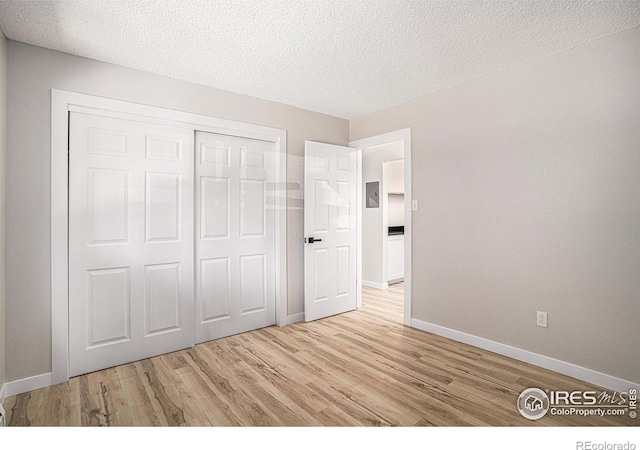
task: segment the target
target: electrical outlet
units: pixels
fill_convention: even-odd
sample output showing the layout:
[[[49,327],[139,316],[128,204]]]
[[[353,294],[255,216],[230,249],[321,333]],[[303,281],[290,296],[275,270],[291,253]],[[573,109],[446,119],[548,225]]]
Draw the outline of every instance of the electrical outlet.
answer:
[[[547,313],[545,312],[537,311],[537,326],[547,328]]]

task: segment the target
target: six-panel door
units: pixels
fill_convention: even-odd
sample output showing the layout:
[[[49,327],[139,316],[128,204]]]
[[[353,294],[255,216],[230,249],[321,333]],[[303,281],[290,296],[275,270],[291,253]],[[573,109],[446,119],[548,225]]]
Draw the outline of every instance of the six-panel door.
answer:
[[[356,214],[356,149],[311,141],[305,141],[305,199],[304,218],[305,240],[305,322],[314,320],[356,309],[357,300],[356,285],[356,247],[357,243]]]
[[[196,132],[196,262],[198,267],[196,279],[196,342],[202,342],[275,324],[275,209],[277,193],[275,183],[275,144],[271,142],[203,132]]]
[[[69,351],[70,375],[72,376],[188,347],[194,343],[193,307],[194,303],[193,232],[193,131],[80,113],[70,113],[69,226]]]

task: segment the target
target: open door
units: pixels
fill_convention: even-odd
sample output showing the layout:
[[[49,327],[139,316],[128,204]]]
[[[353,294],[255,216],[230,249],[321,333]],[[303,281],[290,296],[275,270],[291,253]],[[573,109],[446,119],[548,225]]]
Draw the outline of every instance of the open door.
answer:
[[[356,149],[310,141],[305,141],[305,199],[304,216],[305,250],[305,321],[311,321],[356,309],[357,294],[356,283],[357,246],[356,167]]]

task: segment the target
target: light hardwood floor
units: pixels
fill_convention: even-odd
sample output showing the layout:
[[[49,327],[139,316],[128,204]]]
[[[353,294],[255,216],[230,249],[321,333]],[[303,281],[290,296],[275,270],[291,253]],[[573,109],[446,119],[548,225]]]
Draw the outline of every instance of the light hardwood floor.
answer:
[[[521,417],[516,408],[516,399],[522,390],[529,387],[570,390],[599,388],[565,376],[402,325],[402,283],[384,292],[365,288],[362,309],[314,322],[267,328],[198,345],[193,348],[73,378],[69,382],[8,398],[5,403],[9,426],[393,426],[632,426],[640,424],[626,417],[546,416],[536,422]]]

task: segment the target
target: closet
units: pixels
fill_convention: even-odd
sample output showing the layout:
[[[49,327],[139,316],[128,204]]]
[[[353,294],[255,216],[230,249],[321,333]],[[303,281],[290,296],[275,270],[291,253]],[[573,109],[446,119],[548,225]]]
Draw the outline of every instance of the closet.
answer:
[[[73,376],[189,347],[196,343],[275,324],[276,271],[275,264],[275,146],[273,142],[199,131],[193,128],[71,111],[69,118],[69,373]]]

